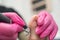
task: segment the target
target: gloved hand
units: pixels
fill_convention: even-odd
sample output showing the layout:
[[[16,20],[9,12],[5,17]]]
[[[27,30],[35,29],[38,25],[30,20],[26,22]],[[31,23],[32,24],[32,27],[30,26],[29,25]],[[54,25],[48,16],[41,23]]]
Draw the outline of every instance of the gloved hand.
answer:
[[[40,37],[41,38],[48,37],[50,39],[48,40],[53,40],[57,33],[58,29],[58,27],[53,18],[47,11],[41,11],[38,15],[37,25],[36,30],[36,35],[37,33]]]
[[[18,36],[18,32],[21,32],[23,29],[23,27],[25,24],[22,18],[19,17],[16,13],[12,12],[7,12],[2,14],[4,15],[11,19],[12,21],[12,23],[10,24],[4,23],[0,23],[0,40],[16,40]]]
[[[18,32],[22,31],[22,27],[17,24],[10,24],[4,23],[0,23],[0,39],[3,40],[16,40],[18,33]]]
[[[31,35],[30,38],[31,39],[33,39],[36,40],[34,39],[38,40],[44,40],[46,38],[50,40],[53,40],[57,33],[58,29],[57,25],[54,20],[52,16],[46,11],[41,11],[38,15],[34,15],[30,21],[29,24],[29,26],[31,34],[29,35]],[[37,34],[37,35],[36,36],[36,34]],[[40,36],[40,39],[39,38]]]

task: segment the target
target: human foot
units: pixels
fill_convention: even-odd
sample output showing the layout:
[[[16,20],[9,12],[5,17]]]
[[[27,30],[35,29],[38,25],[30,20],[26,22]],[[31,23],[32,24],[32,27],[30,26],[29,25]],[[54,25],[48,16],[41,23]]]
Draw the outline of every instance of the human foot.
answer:
[[[38,36],[37,34],[36,36],[35,29],[37,25],[36,20],[38,18],[37,15],[34,15],[30,21],[29,24],[30,32],[30,36],[29,40],[40,40],[40,38]]]

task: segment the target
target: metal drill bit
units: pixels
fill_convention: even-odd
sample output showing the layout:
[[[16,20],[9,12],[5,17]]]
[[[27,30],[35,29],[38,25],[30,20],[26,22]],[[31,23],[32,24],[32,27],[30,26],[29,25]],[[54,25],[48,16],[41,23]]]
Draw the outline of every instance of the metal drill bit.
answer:
[[[24,31],[28,34],[27,35],[30,33],[30,29],[28,28],[23,30]]]

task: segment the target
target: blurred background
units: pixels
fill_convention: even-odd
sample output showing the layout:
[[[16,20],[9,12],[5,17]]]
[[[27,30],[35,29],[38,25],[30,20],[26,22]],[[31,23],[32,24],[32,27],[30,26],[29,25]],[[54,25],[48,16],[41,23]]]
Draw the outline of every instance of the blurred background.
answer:
[[[29,21],[32,16],[36,14],[41,10],[44,9],[51,13],[55,20],[58,25],[59,29],[59,30],[55,38],[58,39],[60,38],[60,0],[0,0],[0,5],[3,5],[7,7],[12,7],[13,8],[20,13],[28,25],[28,23]]]

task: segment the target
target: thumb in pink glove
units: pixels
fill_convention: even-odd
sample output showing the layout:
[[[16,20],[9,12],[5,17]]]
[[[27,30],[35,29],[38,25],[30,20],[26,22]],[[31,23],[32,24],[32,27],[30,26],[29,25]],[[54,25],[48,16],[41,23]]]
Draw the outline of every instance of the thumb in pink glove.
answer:
[[[10,24],[4,23],[0,23],[0,35],[3,35],[9,37],[10,37],[19,32],[22,31],[22,27],[16,24]],[[1,36],[0,37],[1,39]]]
[[[57,33],[58,29],[58,27],[53,18],[47,11],[42,11],[38,14],[38,18],[37,23],[38,25],[36,29],[36,34],[40,35],[40,38],[44,38],[48,36],[49,38],[49,40],[53,40]]]

